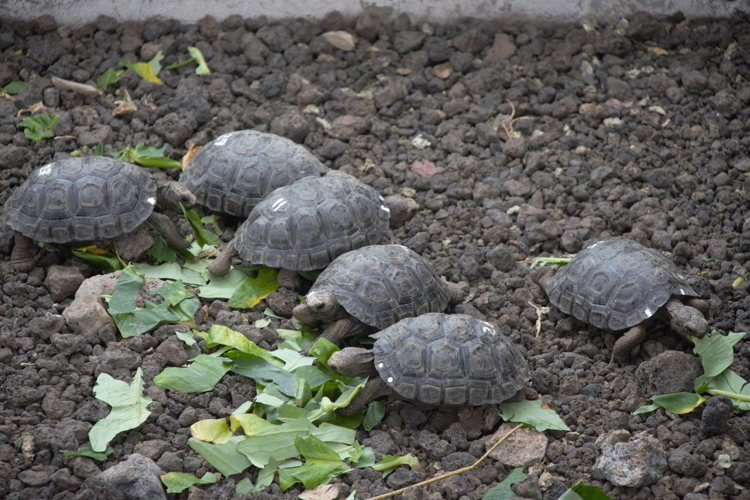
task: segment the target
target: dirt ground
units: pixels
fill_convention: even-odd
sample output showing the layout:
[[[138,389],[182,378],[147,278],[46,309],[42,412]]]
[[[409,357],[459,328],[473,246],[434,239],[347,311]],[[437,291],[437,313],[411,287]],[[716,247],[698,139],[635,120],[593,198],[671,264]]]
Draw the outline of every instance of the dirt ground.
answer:
[[[457,20],[445,25],[414,23],[404,16],[384,19],[370,13],[351,21],[331,14],[319,22],[207,17],[195,26],[164,19],[125,24],[106,17],[80,28],[58,26],[48,17],[29,23],[0,20],[0,86],[19,79],[34,85],[13,99],[0,98],[0,205],[34,168],[82,147],[105,143],[108,152],[141,142],[157,147],[166,142],[177,159],[191,142],[200,145],[227,131],[250,128],[284,135],[308,147],[329,166],[351,173],[384,194],[411,195],[423,208],[395,234],[395,240],[422,254],[447,280],[470,282],[473,299],[453,309],[488,319],[524,348],[532,370],[531,385],[573,431],[548,433],[547,454],[515,492],[525,498],[554,499],[580,479],[596,485],[618,499],[709,499],[750,498],[750,414],[734,411],[714,434],[702,420],[702,408],[681,417],[658,412],[631,416],[650,394],[644,378],[665,366],[640,365],[666,350],[692,352],[684,341],[657,325],[638,353],[622,366],[607,367],[615,334],[600,332],[551,309],[536,335],[537,307],[549,304],[531,278],[528,262],[532,257],[570,254],[599,239],[623,235],[668,254],[712,300],[711,326],[724,331],[750,331],[750,302],[745,284],[733,289],[732,281],[748,274],[750,156],[750,22],[742,16],[720,21],[634,16],[628,22],[608,26],[511,24]],[[44,282],[51,265],[76,266],[89,276],[96,271],[59,253],[39,252],[35,269],[28,273],[9,273],[10,232],[0,231],[0,256],[3,268],[0,310],[0,497],[8,499],[94,499],[86,481],[136,451],[154,460],[162,470],[202,474],[211,468],[186,446],[190,425],[199,419],[223,417],[255,393],[245,378],[227,375],[212,393],[190,395],[150,388],[152,415],[144,425],[115,439],[116,457],[102,463],[59,453],[86,444],[88,429],[110,411],[91,391],[99,372],[129,381],[139,365],[147,383],[173,359],[164,355],[170,328],[110,344],[98,338],[73,336],[60,314],[72,298],[54,301]],[[403,402],[393,402],[380,427],[357,435],[379,455],[413,453],[421,464],[413,470],[403,467],[387,478],[368,468],[336,478],[342,499],[352,490],[374,496],[474,462],[500,423],[496,408],[465,409],[458,413],[424,410]],[[622,488],[592,477],[599,435],[619,428],[656,437],[669,465],[649,486]],[[163,85],[145,82],[129,71],[115,87],[127,88],[139,109],[134,114],[113,118],[114,94],[92,97],[53,87],[52,76],[90,83],[121,59],[146,61],[162,49],[166,64],[185,58],[188,45],[201,49],[213,74],[197,77],[192,64],[161,73]],[[512,469],[492,458],[474,470],[401,496],[412,499],[478,499]],[[17,112],[39,102],[60,118],[55,138],[32,144],[17,127]],[[264,306],[238,313],[215,301],[201,327],[217,322],[235,327],[261,317]],[[238,477],[179,495],[179,499],[232,499]],[[319,36],[327,30],[346,30],[357,37],[355,50],[339,51]],[[750,341],[738,344],[733,370],[750,379]],[[265,492],[244,498],[297,498],[299,488],[282,493],[276,483]]]

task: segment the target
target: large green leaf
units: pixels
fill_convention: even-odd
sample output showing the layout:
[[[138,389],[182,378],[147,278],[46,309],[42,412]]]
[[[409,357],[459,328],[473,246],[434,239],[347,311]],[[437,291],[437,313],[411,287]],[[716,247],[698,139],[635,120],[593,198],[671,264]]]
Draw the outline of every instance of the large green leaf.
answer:
[[[206,228],[202,223],[200,215],[192,208],[188,209],[181,205],[180,204],[184,215],[190,224],[196,236],[196,241],[200,246],[207,245],[218,246],[220,243],[219,237],[214,233]]]
[[[17,80],[14,80],[7,84],[1,90],[9,95],[16,95],[33,86],[31,83]]]
[[[511,484],[524,480],[528,476],[523,472],[522,468],[514,468],[500,483],[488,490],[482,498],[482,500],[509,500],[517,497],[511,488]]]
[[[212,484],[218,482],[221,477],[210,472],[206,472],[201,479],[191,474],[180,472],[169,472],[160,476],[161,481],[167,488],[167,493],[179,493],[192,486],[197,485],[203,485]]]
[[[718,375],[731,365],[734,357],[734,345],[745,336],[745,332],[730,332],[726,336],[722,335],[717,331],[714,331],[701,338],[694,339],[695,346],[693,351],[701,357],[704,373],[703,377],[712,377]]]
[[[695,393],[679,392],[680,393],[675,393],[659,395],[655,395],[650,398],[653,403],[670,412],[676,414],[683,414],[692,412],[696,408],[706,401],[702,396]]]
[[[171,262],[158,265],[152,265],[144,263],[133,264],[132,268],[141,274],[146,278],[154,278],[178,281],[191,285],[205,285],[205,280],[197,273],[187,268],[182,267],[175,262]]]
[[[145,282],[145,278],[141,274],[137,272],[133,266],[127,266],[122,270],[115,283],[112,295],[108,302],[108,310],[111,315],[114,315],[132,312],[136,310],[136,301],[141,287]]]
[[[349,468],[341,459],[338,453],[325,443],[314,436],[311,435],[306,437],[299,437],[295,439],[295,445],[299,452],[305,459],[304,464],[298,467],[288,469],[287,473],[299,481],[301,481],[306,489],[312,489],[328,481],[333,477],[349,469]]]
[[[236,308],[251,308],[258,304],[263,299],[278,289],[279,285],[277,280],[278,270],[269,268],[257,268],[250,272],[248,276],[240,285],[229,299],[227,304],[231,307]]]
[[[142,370],[138,368],[131,384],[117,380],[105,373],[99,375],[93,390],[96,398],[106,403],[112,407],[110,414],[103,419],[95,423],[89,432],[89,438],[92,450],[96,452],[105,452],[108,444],[117,434],[140,426],[150,414],[146,407],[152,402],[151,398],[143,396],[143,389]]]
[[[570,430],[554,410],[546,408],[541,408],[542,400],[534,400],[532,401],[525,400],[518,402],[507,402],[499,405],[503,420],[510,422],[521,423],[527,424],[539,432],[543,432],[548,429],[555,430]]]
[[[208,332],[202,335],[205,340],[208,347],[213,347],[218,345],[230,347],[244,353],[253,355],[263,359],[272,364],[279,365],[278,360],[268,351],[258,346],[242,334],[222,325],[215,324],[211,326]]]
[[[80,447],[76,450],[61,450],[64,456],[71,457],[84,457],[93,459],[98,461],[102,461],[106,460],[109,456],[115,453],[115,450],[109,445],[104,452],[96,452],[92,450],[90,444]]]
[[[222,277],[212,277],[208,284],[200,287],[198,292],[198,296],[204,298],[217,298],[228,299],[232,297],[248,277],[243,271],[235,268],[230,270],[228,274]]]
[[[560,496],[558,500],[612,500],[601,488],[591,485],[583,484],[585,483],[579,481],[576,485],[569,489]]]
[[[750,383],[733,371],[728,369],[710,381],[707,388],[707,392],[714,395],[723,395],[731,398],[735,407],[741,410],[750,410]]]
[[[295,444],[295,438],[309,435],[313,427],[306,419],[299,419],[278,425],[259,426],[248,428],[243,425],[243,429],[247,437],[236,448],[247,457],[255,467],[263,468],[271,458],[280,461],[300,456]]]
[[[251,465],[250,461],[241,453],[237,450],[238,444],[242,442],[245,438],[237,436],[222,444],[215,444],[203,442],[194,438],[189,439],[188,443],[190,447],[213,467],[226,477],[243,472],[246,469]]]
[[[368,405],[363,421],[363,428],[368,432],[378,425],[381,422],[385,415],[385,403],[382,401],[371,401]]]
[[[385,455],[381,461],[372,465],[373,469],[383,472],[386,477],[398,467],[402,465],[408,465],[411,469],[418,465],[418,460],[410,454],[401,456]]]
[[[179,390],[187,393],[200,392],[206,392],[212,390],[217,382],[222,378],[231,367],[231,361],[225,358],[202,354],[194,358],[188,367],[167,367],[153,379],[154,384],[161,389]]]

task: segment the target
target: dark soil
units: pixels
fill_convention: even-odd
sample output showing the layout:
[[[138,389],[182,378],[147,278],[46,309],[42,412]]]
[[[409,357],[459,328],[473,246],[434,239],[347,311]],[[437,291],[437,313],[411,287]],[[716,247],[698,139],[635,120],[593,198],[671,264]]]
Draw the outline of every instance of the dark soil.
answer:
[[[31,23],[0,21],[0,86],[18,78],[34,85],[13,100],[0,99],[0,205],[34,168],[82,147],[105,143],[109,152],[140,142],[155,146],[170,143],[172,156],[178,159],[189,143],[202,144],[224,132],[248,128],[279,133],[302,143],[331,167],[352,173],[384,194],[412,195],[423,208],[394,237],[422,255],[447,279],[470,282],[474,298],[454,310],[490,319],[527,351],[534,389],[562,416],[573,432],[550,432],[546,456],[516,492],[525,497],[553,499],[580,479],[601,486],[615,499],[750,498],[750,414],[734,411],[717,427],[701,421],[701,410],[678,417],[659,412],[634,417],[631,412],[647,401],[646,385],[635,375],[638,365],[666,350],[691,351],[688,345],[664,329],[655,329],[638,354],[623,366],[607,368],[615,335],[594,330],[554,310],[545,315],[536,336],[536,306],[548,303],[531,278],[527,260],[536,256],[573,253],[597,239],[623,235],[669,254],[712,298],[712,328],[737,331],[750,330],[750,302],[746,285],[730,286],[737,277],[747,275],[750,168],[750,23],[744,17],[715,21],[635,16],[626,27],[506,25],[460,21],[445,25],[413,23],[404,16],[383,20],[369,13],[351,22],[332,14],[319,22],[205,18],[196,26],[159,18],[143,23],[120,23],[105,17],[90,25],[70,28],[43,17]],[[0,241],[3,269],[0,315],[0,497],[8,499],[94,499],[86,480],[136,451],[154,460],[162,470],[202,474],[210,468],[186,446],[190,425],[199,419],[223,417],[255,393],[248,380],[228,374],[212,393],[193,395],[161,391],[149,383],[164,366],[185,361],[166,327],[138,338],[111,343],[71,335],[60,314],[71,298],[54,301],[44,283],[51,265],[77,266],[88,276],[96,271],[59,253],[39,252],[36,268],[28,274],[7,272],[11,236],[4,229]],[[414,454],[421,463],[414,471],[403,467],[385,480],[376,470],[358,470],[339,478],[342,499],[353,489],[368,497],[468,464],[485,451],[484,441],[500,424],[495,408],[468,409],[455,413],[421,410],[408,403],[393,402],[380,428],[358,436],[380,454]],[[89,427],[108,413],[107,405],[93,398],[92,387],[99,372],[129,381],[138,365],[144,369],[153,414],[144,425],[115,439],[116,457],[102,463],[59,453],[86,444]],[[614,429],[651,432],[667,454],[669,467],[653,485],[627,489],[592,478],[597,436]],[[117,86],[127,88],[139,108],[135,114],[113,118],[114,96],[90,97],[53,87],[51,76],[90,82],[121,59],[148,60],[161,48],[165,65],[183,58],[193,44],[203,51],[213,75],[196,77],[193,65],[162,73],[163,85],[150,84],[127,72]],[[406,494],[403,498],[478,499],[511,470],[490,458],[475,470]],[[40,101],[60,118],[55,138],[32,144],[16,126],[18,111]],[[209,305],[203,326],[216,322],[248,330],[264,307],[236,313],[219,301]],[[341,52],[318,36],[331,29],[349,30],[359,37],[354,52]],[[233,498],[235,477],[213,487],[194,488],[180,498]],[[750,341],[739,343],[733,370],[750,379]],[[282,493],[276,484],[259,498],[296,498],[300,489]],[[513,103],[516,118],[509,136],[501,125]]]

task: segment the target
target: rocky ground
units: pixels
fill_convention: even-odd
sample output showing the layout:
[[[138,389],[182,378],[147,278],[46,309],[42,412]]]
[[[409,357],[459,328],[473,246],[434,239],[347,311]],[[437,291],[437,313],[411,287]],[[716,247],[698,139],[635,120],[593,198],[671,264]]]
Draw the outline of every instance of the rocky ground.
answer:
[[[530,477],[515,488],[519,497],[553,499],[580,479],[600,486],[615,499],[750,498],[750,416],[714,400],[707,409],[678,417],[659,412],[636,416],[630,414],[652,394],[685,389],[700,369],[687,344],[657,326],[638,354],[623,366],[607,368],[614,335],[599,332],[553,310],[544,315],[537,335],[537,306],[548,305],[540,288],[532,282],[527,261],[535,256],[569,254],[602,237],[625,236],[662,251],[695,278],[712,303],[711,326],[726,331],[750,330],[750,302],[745,284],[733,289],[733,280],[747,274],[748,234],[750,25],[745,17],[716,21],[639,16],[613,26],[501,24],[460,21],[444,25],[415,23],[406,18],[366,14],[351,22],[333,14],[318,22],[231,18],[188,25],[165,19],[123,24],[105,16],[83,27],[58,26],[46,17],[29,23],[0,20],[0,86],[17,79],[34,85],[13,99],[0,98],[0,205],[34,168],[85,146],[104,144],[109,152],[140,142],[156,146],[166,142],[177,159],[190,143],[202,144],[227,131],[250,128],[278,133],[305,145],[330,166],[353,174],[385,195],[398,193],[413,197],[423,209],[395,234],[396,240],[421,253],[446,279],[471,283],[473,298],[455,310],[490,319],[525,349],[532,371],[531,385],[573,430],[547,433],[546,453],[529,468]],[[169,326],[130,340],[74,335],[61,316],[80,280],[96,271],[59,253],[40,252],[36,268],[27,274],[8,272],[10,237],[5,229],[0,237],[3,272],[0,311],[0,496],[7,499],[87,499],[124,479],[122,470],[98,475],[137,451],[141,476],[154,468],[203,474],[208,466],[186,446],[190,425],[199,419],[223,417],[255,392],[244,378],[227,375],[212,393],[193,395],[161,391],[149,383],[158,371],[188,358]],[[398,401],[390,405],[381,427],[358,436],[380,455],[413,453],[421,463],[414,471],[404,466],[385,480],[376,470],[357,470],[338,479],[342,499],[353,489],[373,496],[469,464],[484,452],[486,439],[501,425],[495,408],[466,409],[458,413],[429,411]],[[86,443],[89,428],[109,412],[107,405],[93,398],[92,387],[100,372],[128,381],[139,365],[144,371],[153,412],[146,424],[115,439],[116,457],[102,463],[59,453]],[[114,87],[126,88],[139,109],[133,114],[113,118],[114,94],[92,97],[53,87],[52,76],[90,83],[121,59],[147,61],[162,49],[167,64],[184,58],[192,45],[201,49],[213,74],[197,77],[192,65],[161,73],[163,85],[148,83],[128,71]],[[404,498],[478,499],[512,468],[491,458],[475,470],[406,494]],[[610,430],[609,443],[624,439],[649,458],[635,473],[637,487],[617,487],[600,477],[594,462],[613,453],[612,444],[594,442]],[[17,113],[39,102],[60,118],[55,138],[32,144],[17,127]],[[216,301],[208,306],[202,327],[215,322],[247,330],[263,308],[237,312]],[[194,500],[232,498],[235,480],[180,495]],[[319,36],[327,30],[345,30],[357,36],[353,51],[338,50]],[[750,379],[750,341],[738,344],[733,370]],[[283,493],[276,485],[252,498],[297,498],[298,488]],[[109,489],[108,498],[127,497],[128,488]],[[257,338],[267,348],[277,339]]]

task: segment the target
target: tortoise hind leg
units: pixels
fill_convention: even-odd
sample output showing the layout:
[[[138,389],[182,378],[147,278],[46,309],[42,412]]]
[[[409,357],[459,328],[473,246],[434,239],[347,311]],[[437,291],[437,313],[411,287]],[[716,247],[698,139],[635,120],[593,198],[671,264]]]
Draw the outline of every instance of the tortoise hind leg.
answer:
[[[616,361],[621,362],[627,359],[634,348],[641,344],[647,336],[647,330],[644,324],[640,324],[634,326],[628,330],[619,338],[618,338],[613,347],[611,360],[610,361],[610,366],[614,364]]]
[[[11,266],[14,270],[23,272],[31,270],[34,266],[34,242],[17,231],[14,234],[14,245],[11,254]]]
[[[176,249],[181,250],[188,249],[189,245],[185,239],[181,237],[177,228],[169,217],[163,214],[156,212],[152,212],[148,219],[149,224],[160,234],[165,238],[169,245]]]
[[[343,416],[351,416],[364,408],[370,401],[386,395],[393,394],[393,390],[379,377],[376,376],[368,381],[363,389],[355,396],[347,407],[341,408],[336,412]]]
[[[462,281],[458,283],[454,283],[442,280],[446,287],[448,293],[449,299],[449,304],[457,304],[461,302],[468,296],[469,292],[469,286],[467,282]]]

